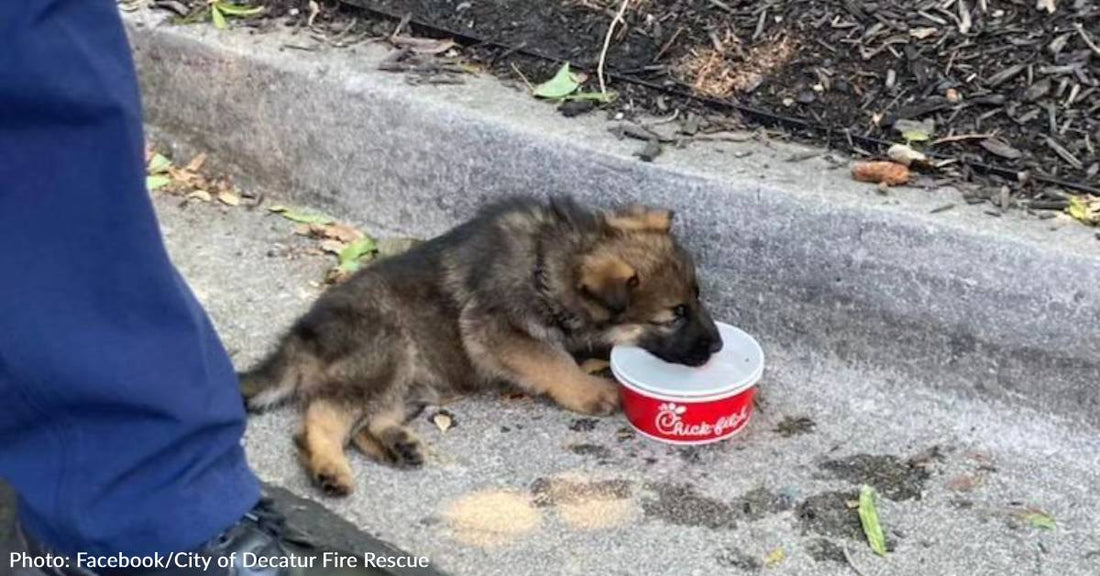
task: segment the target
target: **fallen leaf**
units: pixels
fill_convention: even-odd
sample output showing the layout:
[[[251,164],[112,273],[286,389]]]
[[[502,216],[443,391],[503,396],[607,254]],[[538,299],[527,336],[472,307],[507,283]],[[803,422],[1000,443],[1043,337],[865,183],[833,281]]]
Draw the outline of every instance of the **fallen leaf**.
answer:
[[[155,153],[148,162],[147,167],[147,174],[161,174],[168,171],[168,170],[172,165],[171,161],[164,156],[158,153]]]
[[[764,565],[769,568],[774,567],[783,562],[786,556],[785,551],[781,547],[773,550],[767,554],[764,560]]]
[[[1069,203],[1066,209],[1068,214],[1072,217],[1088,225],[1100,225],[1100,198],[1095,198],[1091,200],[1086,200],[1085,197],[1076,195],[1069,198]]]
[[[146,186],[148,190],[153,191],[166,186],[171,183],[171,179],[167,176],[161,175],[152,175],[146,177]]]
[[[1017,159],[1023,156],[1021,152],[1002,140],[995,138],[989,138],[983,140],[979,143],[985,150],[995,155],[1008,159]]]
[[[936,33],[938,29],[931,27],[921,27],[919,28],[914,28],[909,30],[909,33],[912,37],[923,40]]]
[[[379,258],[384,258],[394,256],[405,252],[424,242],[418,238],[404,237],[390,237],[381,239],[377,241],[377,250]]]
[[[350,243],[365,237],[364,233],[357,229],[349,225],[336,223],[322,226],[320,228],[320,234],[322,237],[336,240],[346,243]]]
[[[308,224],[319,224],[326,225],[334,222],[333,218],[321,214],[302,212],[297,211],[284,206],[280,205],[269,207],[269,211],[276,213],[289,220],[296,222]]]
[[[211,4],[210,7],[212,22],[215,28],[220,29],[227,29],[227,24],[226,19],[217,4]]]
[[[859,181],[877,183],[884,183],[888,185],[895,185],[904,184],[909,181],[910,173],[906,166],[892,162],[880,161],[858,162],[853,165],[851,171],[853,178]]]
[[[232,192],[224,191],[218,194],[218,200],[224,204],[231,206],[239,206],[241,202],[240,196]]]
[[[438,410],[431,418],[431,420],[441,432],[445,432],[454,426],[455,420],[452,414],[446,410]]]
[[[321,250],[325,252],[337,255],[346,247],[346,244],[338,240],[332,239],[326,239],[319,244]]]
[[[895,162],[905,166],[909,166],[913,163],[923,164],[927,162],[927,157],[922,153],[913,149],[910,146],[901,144],[894,144],[888,150],[887,154],[890,159]]]
[[[864,533],[872,550],[881,557],[886,555],[885,537],[880,524],[876,507],[877,494],[874,488],[868,485],[863,485],[860,491],[859,516]]]
[[[196,200],[206,202],[212,202],[212,197],[210,193],[204,190],[198,190],[193,192],[192,192],[186,196],[186,199],[191,200]]]
[[[931,118],[920,122],[906,119],[901,119],[894,122],[894,127],[907,141],[914,142],[921,142],[929,140],[935,131],[935,122]]]
[[[207,158],[206,153],[200,153],[193,158],[187,165],[184,169],[190,172],[197,172],[201,169],[205,162]]]
[[[338,284],[343,282],[350,278],[353,274],[353,272],[334,267],[327,272],[324,280],[326,284]]]
[[[1034,527],[1048,530],[1052,530],[1056,529],[1056,521],[1052,516],[1041,510],[1032,508],[1025,510],[1022,514],[1022,518]]]
[[[577,76],[570,71],[569,63],[567,61],[559,70],[553,78],[535,87],[533,95],[537,97],[556,100],[561,99],[577,91],[581,83]]]
[[[358,270],[360,266],[360,260],[365,257],[373,254],[376,250],[376,242],[371,238],[365,237],[349,244],[338,253],[338,269],[348,272],[354,272]]]
[[[239,17],[246,17],[256,15],[264,11],[264,6],[256,6],[254,7],[232,4],[225,2],[216,2],[214,6],[225,15],[229,15]]]

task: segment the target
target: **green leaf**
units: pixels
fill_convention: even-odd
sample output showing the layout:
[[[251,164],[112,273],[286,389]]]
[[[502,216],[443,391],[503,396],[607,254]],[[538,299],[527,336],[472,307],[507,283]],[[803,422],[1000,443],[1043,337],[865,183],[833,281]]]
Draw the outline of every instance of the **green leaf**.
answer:
[[[360,265],[360,261],[363,257],[372,255],[376,250],[376,243],[371,237],[365,237],[348,244],[338,255],[338,268],[343,271],[349,272],[353,272],[359,269]]]
[[[171,161],[161,154],[157,153],[150,160],[147,167],[147,174],[160,174],[166,172],[172,165]]]
[[[240,17],[245,17],[255,15],[260,13],[264,10],[264,6],[255,6],[255,7],[232,4],[225,2],[218,2],[214,5],[225,15]]]
[[[1024,520],[1034,527],[1050,530],[1054,530],[1056,527],[1055,519],[1050,515],[1038,510],[1031,509],[1024,513],[1023,516]]]
[[[214,27],[223,30],[227,28],[227,23],[223,14],[219,8],[218,4],[211,4],[211,16]]]
[[[537,97],[549,99],[561,99],[573,93],[579,88],[580,84],[576,76],[570,70],[568,62],[562,66],[554,77],[547,81],[535,87],[533,95]]]
[[[325,225],[334,223],[334,219],[326,215],[306,212],[301,212],[282,206],[271,206],[268,211],[276,213],[285,218],[292,221],[307,224],[316,224]]]
[[[148,190],[153,191],[166,186],[171,183],[171,178],[161,175],[151,175],[146,177],[146,186]]]
[[[875,553],[881,556],[886,556],[885,538],[879,522],[876,506],[877,494],[874,488],[868,485],[864,485],[861,487],[858,511],[863,530],[870,546]]]

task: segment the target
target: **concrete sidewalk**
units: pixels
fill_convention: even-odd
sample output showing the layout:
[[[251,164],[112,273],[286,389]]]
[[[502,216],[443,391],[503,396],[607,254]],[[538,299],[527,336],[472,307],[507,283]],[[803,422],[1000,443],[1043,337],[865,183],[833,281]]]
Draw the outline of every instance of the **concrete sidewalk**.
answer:
[[[780,575],[852,575],[844,550],[865,575],[1043,574],[1090,575],[1100,572],[1100,493],[1100,450],[1094,431],[1024,407],[988,402],[838,361],[832,356],[771,343],[759,414],[740,438],[707,448],[670,448],[629,434],[622,415],[597,420],[581,419],[543,403],[478,396],[448,407],[458,424],[444,434],[422,418],[415,424],[432,449],[431,461],[420,471],[386,469],[353,454],[359,490],[347,499],[324,499],[308,482],[295,459],[291,436],[299,416],[290,408],[252,419],[246,441],[250,460],[265,480],[317,501],[368,532],[413,553],[428,555],[436,568],[461,576],[560,574],[750,574],[760,571]],[[192,203],[181,210],[178,197],[159,197],[156,202],[172,255],[212,315],[238,366],[255,361],[317,294],[328,259],[305,254],[312,243],[291,233],[295,225],[264,211]],[[847,506],[861,483],[872,483],[883,494],[879,512],[894,550],[885,558],[876,557],[861,538],[856,512]],[[1029,507],[1050,514],[1058,526],[1051,531],[1034,526]]]

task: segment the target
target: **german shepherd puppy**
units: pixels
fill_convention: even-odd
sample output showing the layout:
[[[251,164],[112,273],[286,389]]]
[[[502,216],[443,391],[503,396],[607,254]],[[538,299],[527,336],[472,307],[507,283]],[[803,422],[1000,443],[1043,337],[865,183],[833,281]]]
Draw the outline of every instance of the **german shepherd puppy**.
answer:
[[[276,351],[240,378],[248,409],[258,411],[294,397],[304,406],[303,427],[296,440],[305,469],[326,494],[345,495],[353,490],[353,476],[343,450],[349,441],[372,459],[402,467],[421,466],[425,449],[405,424],[421,407],[505,381],[531,394],[545,395],[568,410],[591,415],[608,415],[620,405],[615,383],[580,370],[574,355],[592,354],[622,343],[637,344],[668,361],[695,366],[705,363],[722,345],[716,326],[702,305],[693,260],[671,235],[672,212],[635,206],[618,212],[596,212],[565,198],[545,202],[515,198],[486,207],[474,219],[403,254],[377,262],[326,292],[281,340]]]

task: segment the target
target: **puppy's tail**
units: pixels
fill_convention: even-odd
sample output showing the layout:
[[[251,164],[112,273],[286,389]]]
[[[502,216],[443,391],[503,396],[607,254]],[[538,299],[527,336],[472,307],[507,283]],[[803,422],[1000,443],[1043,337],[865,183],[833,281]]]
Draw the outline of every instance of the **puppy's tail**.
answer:
[[[286,337],[275,351],[250,370],[238,374],[242,395],[247,409],[251,412],[258,413],[280,405],[293,398],[302,382],[311,375],[306,373],[316,364],[311,354],[304,350],[300,341],[292,334]]]

